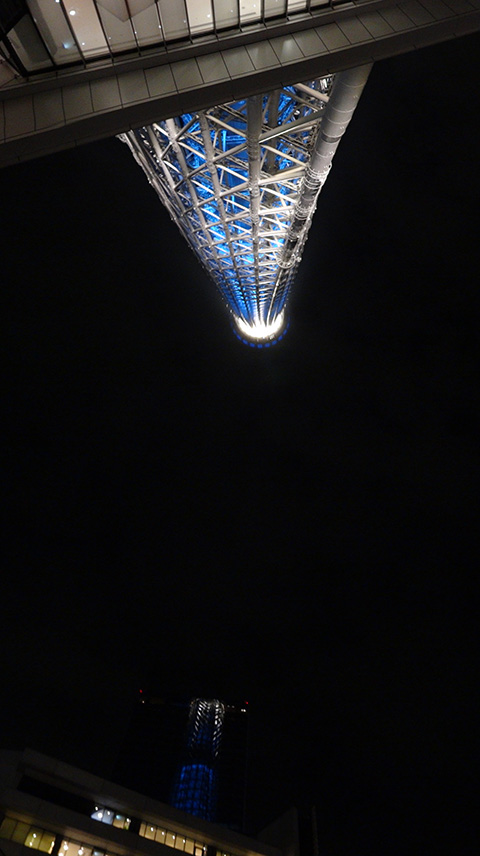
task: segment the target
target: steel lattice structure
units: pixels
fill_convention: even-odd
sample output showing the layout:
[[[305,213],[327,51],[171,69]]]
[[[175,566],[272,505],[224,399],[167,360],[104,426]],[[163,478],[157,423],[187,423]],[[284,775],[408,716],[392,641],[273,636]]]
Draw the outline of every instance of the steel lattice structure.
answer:
[[[216,285],[233,316],[237,331],[251,343],[269,344],[280,337],[284,328],[285,307],[315,210],[318,195],[328,174],[337,145],[352,115],[369,73],[370,65],[335,75],[292,85],[267,94],[241,99],[191,114],[183,114],[122,135],[173,219]]]

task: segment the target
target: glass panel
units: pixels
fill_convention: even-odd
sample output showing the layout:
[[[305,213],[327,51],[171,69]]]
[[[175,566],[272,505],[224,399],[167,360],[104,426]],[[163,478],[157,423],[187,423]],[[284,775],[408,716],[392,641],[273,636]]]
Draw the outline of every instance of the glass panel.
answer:
[[[175,849],[184,850],[185,842],[185,838],[181,835],[177,835],[175,839]]]
[[[307,6],[306,0],[288,0],[288,13],[301,10],[305,11]]]
[[[108,44],[112,51],[119,50],[128,50],[136,47],[136,43],[128,10],[125,0],[97,0],[97,7],[107,38]]]
[[[85,56],[94,56],[108,53],[107,43],[101,27],[100,20],[94,5],[93,0],[63,0],[67,12],[70,18],[70,22],[80,47]]]
[[[211,0],[187,0],[188,21],[192,35],[202,32],[212,32],[213,28],[212,5]]]
[[[84,846],[85,845],[81,845],[78,847],[78,851],[73,850],[72,853],[69,852],[68,856],[92,856],[92,848]]]
[[[27,0],[28,6],[44,41],[56,64],[62,64],[80,59],[80,55],[62,9],[60,5],[49,0]]]
[[[39,848],[40,851],[51,854],[52,853],[55,841],[55,836],[52,832],[43,831],[40,841]]]
[[[52,68],[52,63],[29,15],[25,15],[9,33],[9,39],[19,58],[27,70],[34,70],[42,68]]]
[[[238,0],[213,0],[213,6],[215,18],[215,24],[217,28],[232,27],[238,26]]]
[[[165,843],[166,830],[157,827],[156,830],[155,835],[155,839],[156,841],[161,843]]]
[[[191,839],[187,838],[185,842],[185,852],[192,854],[194,853],[194,841]]]
[[[146,829],[144,834],[146,838],[154,840],[155,838],[155,827],[150,824],[146,826]]]
[[[22,822],[17,822],[15,829],[11,837],[11,840],[19,842],[23,844],[30,829],[30,824]]]
[[[159,0],[160,13],[164,29],[164,36],[166,40],[170,40],[184,38],[188,37],[189,33],[187,21],[187,17],[184,0],[177,0],[173,3],[168,0]]]
[[[95,811],[92,813],[91,818],[99,821],[103,821],[104,811],[103,807],[101,807],[95,806]]]
[[[166,837],[166,841],[164,842],[168,845],[166,846],[174,847],[175,845],[175,836],[172,832],[167,832]]]
[[[42,835],[42,830],[37,828],[31,827],[29,832],[25,840],[24,845],[33,849],[39,849],[40,840]]]
[[[311,8],[329,5],[329,0],[311,0]]]
[[[261,16],[261,0],[240,0],[240,19],[242,24],[244,23],[256,21],[260,20]]]
[[[11,838],[15,828],[17,822],[11,818],[5,817],[2,822],[0,829],[0,837],[7,839]]]
[[[163,40],[163,35],[156,4],[152,3],[149,7],[134,14],[131,5],[132,15],[132,19],[137,39],[140,45],[153,44]]]
[[[286,14],[286,4],[287,0],[265,0],[265,16],[268,17],[282,16]]]
[[[19,841],[22,845],[27,836],[30,829],[30,823],[23,823],[18,819],[16,825],[12,833],[12,841]]]
[[[103,823],[110,825],[112,825],[113,824],[114,814],[113,810],[107,809],[104,810],[103,819]]]

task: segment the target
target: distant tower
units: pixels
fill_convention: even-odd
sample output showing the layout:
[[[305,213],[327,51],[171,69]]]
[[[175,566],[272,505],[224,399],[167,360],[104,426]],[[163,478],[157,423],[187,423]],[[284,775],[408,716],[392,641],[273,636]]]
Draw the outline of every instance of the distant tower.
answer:
[[[285,307],[316,207],[318,195],[326,179],[338,144],[350,120],[367,79],[371,66],[365,65],[336,75],[287,86],[269,93],[236,100],[193,113],[186,113],[122,135],[173,219],[216,285],[230,311],[237,334],[250,345],[267,346],[278,340],[286,329]]]
[[[193,698],[190,702],[167,700],[140,690],[112,775],[118,783],[205,819],[242,831],[245,820],[246,775],[248,731],[248,703],[233,704],[214,699]]]
[[[215,822],[218,796],[218,763],[225,711],[224,705],[218,700],[193,699],[190,703],[190,707],[184,754],[175,779],[171,802],[176,807],[194,815]]]

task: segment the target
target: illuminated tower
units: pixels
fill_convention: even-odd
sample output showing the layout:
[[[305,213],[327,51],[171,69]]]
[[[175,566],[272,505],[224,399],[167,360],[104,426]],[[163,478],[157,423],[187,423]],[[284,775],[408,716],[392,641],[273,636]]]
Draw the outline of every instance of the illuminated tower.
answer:
[[[225,711],[224,705],[218,700],[193,699],[190,704],[184,756],[175,779],[171,802],[176,807],[196,816],[212,821],[216,820],[216,812],[218,793],[218,763]]]
[[[112,774],[116,782],[130,789],[139,789],[149,796],[205,819],[209,819],[240,831],[244,829],[246,806],[246,783],[248,736],[248,702],[228,702],[215,699],[194,698],[189,701],[166,699],[140,689]]]
[[[289,294],[312,220],[319,193],[326,179],[338,144],[351,118],[372,66],[365,65],[338,74],[283,87],[264,95],[256,95],[161,121],[122,135],[173,219],[215,284],[231,314],[237,334],[251,345],[268,346],[281,337],[286,328],[285,310]]]

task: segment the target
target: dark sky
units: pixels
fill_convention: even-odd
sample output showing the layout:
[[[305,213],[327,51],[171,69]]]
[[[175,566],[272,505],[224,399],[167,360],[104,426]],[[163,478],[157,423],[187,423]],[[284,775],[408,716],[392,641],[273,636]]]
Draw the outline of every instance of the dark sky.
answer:
[[[121,747],[131,701],[143,684],[173,697],[189,693],[249,699],[251,713],[250,824],[265,824],[291,804],[319,807],[321,854],[432,853],[432,836],[444,828],[462,841],[474,822],[458,811],[457,785],[474,782],[464,725],[472,705],[473,579],[478,563],[478,245],[480,237],[478,131],[479,40],[471,37],[376,64],[321,198],[290,306],[291,329],[280,345],[267,351],[248,349],[232,335],[226,313],[125,146],[113,139],[5,170],[1,176],[2,345],[7,377],[3,403],[6,572],[2,586],[6,702],[2,706],[2,744],[16,740],[106,772]],[[455,853],[475,853],[462,843]]]

